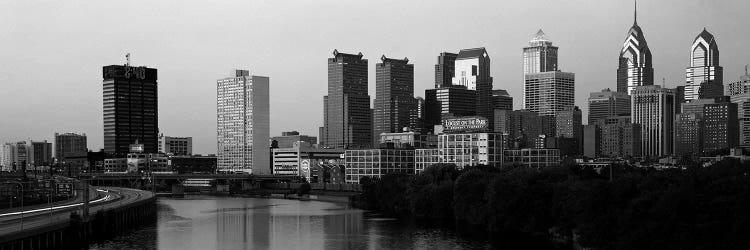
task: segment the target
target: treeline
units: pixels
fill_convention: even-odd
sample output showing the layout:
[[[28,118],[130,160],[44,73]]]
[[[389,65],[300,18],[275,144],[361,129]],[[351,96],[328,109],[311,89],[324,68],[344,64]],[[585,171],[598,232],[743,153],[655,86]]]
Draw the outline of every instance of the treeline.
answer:
[[[707,168],[693,167],[688,169],[659,170],[621,166],[606,167],[599,170],[572,165],[546,168],[539,170],[516,166],[498,168],[482,166],[458,170],[454,164],[436,164],[418,175],[388,174],[379,179],[361,179],[364,191],[358,202],[363,206],[391,216],[415,218],[422,223],[454,227],[464,234],[486,236],[496,247],[564,249],[581,247],[597,249],[750,249],[750,167],[733,160],[726,160]]]

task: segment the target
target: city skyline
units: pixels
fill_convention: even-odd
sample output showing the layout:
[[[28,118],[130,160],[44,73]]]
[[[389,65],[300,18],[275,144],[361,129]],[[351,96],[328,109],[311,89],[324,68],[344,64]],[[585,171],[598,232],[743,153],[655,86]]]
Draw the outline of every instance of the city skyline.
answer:
[[[88,134],[88,147],[96,152],[102,146],[100,65],[125,64],[124,54],[133,53],[133,63],[159,69],[159,121],[161,133],[195,137],[195,153],[215,153],[215,80],[224,76],[229,68],[244,68],[274,78],[271,88],[271,135],[279,135],[281,131],[296,130],[304,134],[317,135],[317,128],[323,125],[321,101],[326,89],[325,60],[333,49],[354,53],[361,51],[367,60],[376,60],[381,54],[407,56],[415,67],[414,95],[424,97],[424,89],[431,88],[434,82],[434,57],[443,51],[458,51],[464,48],[485,47],[493,60],[492,71],[494,89],[506,89],[514,99],[514,105],[521,108],[523,80],[522,48],[540,27],[561,47],[560,70],[576,73],[575,105],[583,108],[584,117],[588,114],[587,95],[605,88],[616,89],[616,59],[624,37],[632,22],[632,1],[605,3],[581,1],[576,3],[550,3],[551,13],[576,12],[587,19],[576,21],[561,20],[559,14],[541,18],[537,23],[519,23],[511,21],[533,11],[534,2],[521,6],[489,7],[474,14],[479,21],[468,20],[464,14],[442,21],[454,28],[468,29],[466,38],[447,38],[431,40],[442,35],[438,29],[406,26],[403,31],[377,27],[374,23],[382,22],[378,15],[390,12],[376,8],[377,4],[348,5],[322,4],[309,11],[321,13],[343,9],[361,21],[362,37],[339,39],[337,28],[347,27],[313,14],[311,23],[304,23],[296,18],[311,18],[304,3],[292,7],[289,15],[301,15],[286,23],[270,25],[276,28],[297,24],[303,28],[326,28],[318,33],[302,33],[309,45],[291,48],[296,41],[280,41],[281,32],[266,30],[268,41],[238,41],[213,42],[205,39],[217,35],[207,31],[212,23],[198,25],[197,29],[185,31],[178,28],[185,22],[189,26],[192,11],[198,11],[200,7],[182,6],[173,12],[155,11],[167,16],[132,21],[134,25],[121,25],[119,19],[84,10],[85,15],[75,17],[55,15],[57,5],[36,6],[32,3],[5,3],[3,16],[11,19],[0,22],[8,31],[9,46],[0,50],[4,56],[0,64],[9,71],[0,78],[7,83],[0,97],[4,104],[0,111],[6,117],[0,125],[0,142],[10,142],[30,139],[51,141],[55,132],[78,131]],[[707,27],[720,43],[721,50],[735,52],[722,55],[725,83],[735,81],[744,73],[744,65],[750,62],[748,51],[743,49],[749,37],[733,31],[742,26],[736,20],[746,2],[678,2],[642,2],[638,10],[638,23],[646,35],[653,55],[654,83],[659,86],[665,77],[668,89],[683,84],[691,44],[697,32]],[[418,4],[407,3],[403,10],[395,10],[399,18],[408,18],[418,25],[431,26],[429,20],[421,21],[409,14],[418,10]],[[270,14],[253,19],[241,19],[254,24],[268,22],[285,8],[261,5],[270,9]],[[58,23],[40,23],[24,20],[44,14]],[[384,41],[375,38],[384,35],[401,38],[410,42]],[[210,9],[198,20],[206,21],[221,9]],[[375,83],[374,65],[368,65],[368,82]],[[137,4],[120,3],[122,9],[142,7]],[[80,40],[63,36],[60,32],[81,35]],[[85,24],[90,18],[101,18],[100,24]],[[163,34],[173,34],[185,40],[181,43]],[[369,97],[375,98],[374,84],[369,84]],[[161,33],[160,28],[175,28],[175,32]],[[22,109],[14,107],[13,103],[29,103]],[[290,50],[278,56],[279,46]],[[217,32],[231,32],[232,25]],[[669,15],[662,15],[662,9],[670,9]],[[207,65],[200,61],[221,62]],[[287,28],[284,32],[294,33],[295,29]],[[214,55],[228,60],[213,60]],[[155,9],[170,8],[156,4]],[[699,10],[707,14],[693,16]],[[159,22],[155,29],[147,25]]]

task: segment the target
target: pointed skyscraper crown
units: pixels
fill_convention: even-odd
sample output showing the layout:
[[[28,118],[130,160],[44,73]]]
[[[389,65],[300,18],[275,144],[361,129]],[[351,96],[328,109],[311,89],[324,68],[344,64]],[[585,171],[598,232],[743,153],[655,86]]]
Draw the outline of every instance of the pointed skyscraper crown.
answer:
[[[546,35],[543,31],[542,29],[539,29],[537,33],[535,35],[529,42],[529,46],[533,47],[538,46],[545,46],[543,45],[551,46],[552,44],[551,40],[548,39]]]

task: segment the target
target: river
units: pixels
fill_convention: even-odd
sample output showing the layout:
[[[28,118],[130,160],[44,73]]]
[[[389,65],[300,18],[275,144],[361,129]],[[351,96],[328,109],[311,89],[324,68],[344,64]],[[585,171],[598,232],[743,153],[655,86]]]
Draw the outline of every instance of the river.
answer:
[[[371,213],[342,204],[314,201],[305,201],[277,199],[197,196],[189,196],[185,198],[161,198],[157,200],[158,211],[157,222],[153,225],[141,228],[109,240],[91,245],[90,249],[250,249],[258,250],[269,249],[464,249],[489,249],[488,243],[469,240],[458,237],[450,230],[435,228],[422,228],[406,222],[380,217]]]

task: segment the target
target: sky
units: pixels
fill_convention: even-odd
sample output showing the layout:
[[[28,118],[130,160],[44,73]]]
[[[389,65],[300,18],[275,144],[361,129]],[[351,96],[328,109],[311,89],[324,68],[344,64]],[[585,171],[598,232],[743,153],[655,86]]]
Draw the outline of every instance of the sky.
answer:
[[[158,68],[159,130],[167,136],[193,136],[194,153],[216,153],[216,79],[231,76],[233,69],[248,69],[253,75],[270,76],[271,136],[293,130],[316,137],[322,122],[322,101],[327,89],[327,60],[335,49],[345,53],[362,53],[369,61],[369,94],[375,99],[375,66],[381,55],[396,58],[408,57],[415,66],[415,96],[424,96],[424,90],[434,86],[434,66],[441,51],[456,52],[463,48],[485,47],[490,57],[495,89],[506,89],[514,98],[514,108],[521,109],[523,96],[522,49],[541,27],[559,50],[559,69],[576,73],[576,103],[586,115],[588,94],[607,88],[616,89],[617,57],[633,20],[633,2],[629,0],[423,1],[384,0],[372,1],[331,0],[297,1],[0,1],[0,142],[27,140],[54,140],[54,132],[86,133],[89,148],[95,151],[103,147],[102,100],[102,65],[125,64],[125,53],[131,53],[131,65]],[[747,14],[750,4],[748,0],[659,0],[638,2],[638,19],[653,55],[655,82],[671,87],[684,84],[691,43],[705,26],[716,38],[720,50],[725,82],[737,80],[750,62],[750,35]]]

